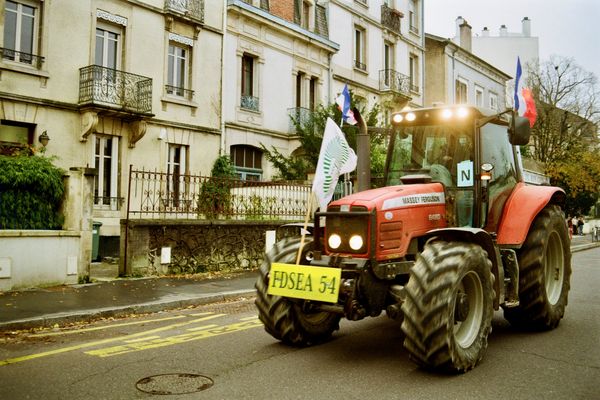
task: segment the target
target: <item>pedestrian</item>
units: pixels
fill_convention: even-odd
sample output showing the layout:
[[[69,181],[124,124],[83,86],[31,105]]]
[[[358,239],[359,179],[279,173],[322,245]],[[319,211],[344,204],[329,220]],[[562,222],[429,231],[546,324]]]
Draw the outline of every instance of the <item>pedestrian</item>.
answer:
[[[568,216],[567,219],[567,223],[570,239],[572,239],[573,231],[573,227],[572,220],[570,216]]]
[[[572,225],[573,235],[577,235],[577,225],[578,219],[577,221],[576,215],[574,215],[571,222],[572,222]]]
[[[581,236],[583,236],[583,232],[584,220],[582,216],[581,215],[578,219],[577,225],[578,233]]]

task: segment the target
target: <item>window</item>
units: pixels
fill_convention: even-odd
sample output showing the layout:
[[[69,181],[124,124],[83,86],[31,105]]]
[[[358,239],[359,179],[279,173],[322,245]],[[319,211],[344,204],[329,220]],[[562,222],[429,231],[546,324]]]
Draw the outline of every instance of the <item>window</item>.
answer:
[[[419,12],[419,8],[418,1],[416,0],[410,0],[409,5],[409,31],[415,34],[419,34],[419,17],[418,19]]]
[[[312,2],[308,0],[294,0],[294,22],[299,25],[306,30],[310,29],[313,23],[311,19],[312,13]]]
[[[108,136],[96,135],[93,144],[94,164],[97,174],[95,177],[94,192],[94,204],[102,208],[109,208],[112,210],[117,210],[119,205],[118,192],[118,142],[119,138],[115,136]]]
[[[409,65],[410,91],[418,93],[419,91],[419,63],[418,56],[414,55],[415,54],[410,54],[409,59]]]
[[[186,204],[184,203],[190,199],[186,199],[187,187],[185,179],[185,175],[187,175],[187,164],[188,146],[176,144],[169,144],[168,150],[167,169],[167,186],[168,197],[166,200],[169,207],[179,207]]]
[[[309,109],[314,112],[317,102],[317,88],[318,80],[316,77],[312,77],[310,80],[309,95]]]
[[[455,83],[456,87],[455,100],[455,104],[463,104],[467,103],[467,83],[457,79]]]
[[[0,155],[13,155],[26,147],[33,144],[35,125],[13,121],[1,120],[0,123]]]
[[[366,45],[365,43],[366,39],[366,34],[365,30],[361,27],[355,25],[355,44],[354,42],[355,48],[354,52],[355,62],[355,68],[362,69],[360,70],[366,71],[366,53],[365,49]]]
[[[31,65],[39,68],[43,58],[36,55],[38,50],[37,45],[38,28],[40,15],[39,8],[39,3],[30,1],[15,2],[15,1],[6,0],[5,4],[4,27],[4,47],[2,50],[3,59]]]
[[[489,99],[490,100],[489,105],[490,109],[494,110],[498,110],[498,96],[496,93],[490,92]]]
[[[262,174],[262,151],[251,146],[243,145],[235,145],[231,147],[231,158],[236,170],[237,176],[243,180],[260,181]]]
[[[189,49],[175,44],[169,44],[168,57],[167,81],[166,92],[173,95],[191,99],[191,91],[186,89],[188,86],[188,73],[189,57],[190,53]]]
[[[298,72],[297,76],[296,77],[296,107],[302,107],[303,105],[302,96],[302,86],[305,75],[303,72]]]
[[[99,23],[99,26],[96,30],[95,59],[95,63],[96,65],[111,69],[119,69],[120,65],[120,44],[121,32],[116,28],[108,27],[107,25]]]
[[[245,53],[242,57],[241,86],[241,108],[255,111],[259,111],[259,101],[258,97],[254,96],[255,74],[255,58]]]
[[[483,107],[484,105],[484,93],[483,88],[479,87],[476,87],[475,90],[475,105],[478,107]]]

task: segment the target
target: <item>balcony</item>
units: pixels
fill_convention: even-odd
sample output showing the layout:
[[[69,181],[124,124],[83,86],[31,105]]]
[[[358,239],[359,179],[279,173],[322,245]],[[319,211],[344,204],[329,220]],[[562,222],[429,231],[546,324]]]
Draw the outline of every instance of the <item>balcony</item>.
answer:
[[[111,109],[120,112],[139,114],[151,114],[152,108],[152,79],[146,77],[95,65],[80,68],[80,78],[79,101],[79,106],[93,106],[106,109]]]
[[[404,15],[399,11],[391,8],[384,4],[381,8],[381,24],[387,29],[399,35],[401,34],[401,19]]]
[[[28,53],[18,51],[6,48],[0,48],[0,52],[2,56],[2,59],[20,63],[30,65],[40,70],[41,65],[44,61],[44,57]]]
[[[391,69],[379,70],[379,87],[380,91],[384,92],[388,91],[393,93],[402,95],[410,97],[410,92],[411,88],[410,77]]]
[[[288,108],[288,114],[290,118],[289,127],[289,134],[297,134],[297,124],[304,128],[309,124],[310,124],[312,119],[313,111],[307,108],[301,107],[296,107],[292,108]]]
[[[240,108],[252,111],[259,112],[259,98],[257,97],[246,95],[242,95],[240,101]]]
[[[180,87],[169,85],[165,85],[165,90],[166,94],[174,96],[181,97],[187,100],[191,101],[193,100],[194,92],[193,90],[182,88],[184,87]]]
[[[166,13],[177,17],[181,17],[185,19],[189,19],[195,22],[202,24],[204,23],[204,0],[165,0],[165,4],[164,8]]]

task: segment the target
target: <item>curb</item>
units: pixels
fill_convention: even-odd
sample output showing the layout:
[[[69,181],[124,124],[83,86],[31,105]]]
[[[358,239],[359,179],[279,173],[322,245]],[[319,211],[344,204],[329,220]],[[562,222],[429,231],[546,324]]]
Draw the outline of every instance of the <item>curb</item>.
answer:
[[[225,292],[221,293],[164,302],[159,301],[144,303],[128,306],[109,308],[102,308],[75,312],[51,314],[40,317],[4,322],[0,322],[0,332],[14,330],[25,330],[35,328],[46,328],[51,327],[56,324],[63,325],[80,322],[90,322],[102,318],[118,317],[133,314],[142,314],[184,308],[191,306],[196,306],[203,305],[255,295],[256,289],[250,290],[240,290]]]

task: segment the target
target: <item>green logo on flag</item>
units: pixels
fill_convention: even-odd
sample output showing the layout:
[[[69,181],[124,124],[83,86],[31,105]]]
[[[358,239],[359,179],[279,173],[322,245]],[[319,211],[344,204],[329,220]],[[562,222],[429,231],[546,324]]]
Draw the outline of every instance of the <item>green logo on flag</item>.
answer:
[[[339,175],[339,172],[344,164],[349,160],[349,149],[347,143],[336,135],[327,145],[324,155],[323,162],[323,171],[325,176],[323,183],[323,193],[329,193],[332,188],[332,184],[335,178],[336,183]]]

